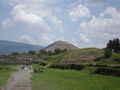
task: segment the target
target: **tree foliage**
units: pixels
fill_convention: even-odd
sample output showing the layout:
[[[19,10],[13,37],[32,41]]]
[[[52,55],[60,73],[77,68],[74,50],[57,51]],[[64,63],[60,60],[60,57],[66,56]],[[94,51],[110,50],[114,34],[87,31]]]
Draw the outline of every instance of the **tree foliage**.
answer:
[[[31,49],[28,53],[32,55],[35,55],[36,53],[36,51],[32,50]]]
[[[17,52],[13,52],[13,53],[10,54],[12,55],[17,55],[21,54]]]
[[[116,39],[110,40],[109,41],[107,44],[106,49],[111,50],[113,52],[119,53],[120,51],[120,40],[118,38],[114,38]]]
[[[104,51],[104,55],[107,59],[108,58],[112,55],[112,52],[119,53],[120,53],[120,40],[117,38],[112,39],[114,40],[109,40],[109,42],[108,42]]]
[[[60,49],[58,48],[53,51],[49,51],[43,50],[45,49],[40,50],[40,54],[49,55],[56,55],[64,52],[68,50],[64,49]]]

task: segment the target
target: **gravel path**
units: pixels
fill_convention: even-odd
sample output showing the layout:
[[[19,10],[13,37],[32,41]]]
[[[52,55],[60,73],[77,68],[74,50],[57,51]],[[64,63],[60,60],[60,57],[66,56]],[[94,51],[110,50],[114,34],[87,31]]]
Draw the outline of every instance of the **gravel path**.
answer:
[[[17,72],[13,72],[9,80],[8,81],[8,82],[5,87],[5,90],[31,90],[31,83],[30,79],[31,75],[31,70],[27,67],[25,67],[24,70],[20,70]]]

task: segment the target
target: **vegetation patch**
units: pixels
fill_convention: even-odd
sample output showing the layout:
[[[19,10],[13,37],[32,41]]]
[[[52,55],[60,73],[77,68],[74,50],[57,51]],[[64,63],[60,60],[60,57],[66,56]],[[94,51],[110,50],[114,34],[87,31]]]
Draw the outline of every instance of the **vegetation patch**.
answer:
[[[120,88],[120,78],[116,77],[102,75],[94,74],[85,73],[81,71],[69,70],[52,69],[49,69],[49,68],[43,73],[32,73],[33,77],[31,78],[32,82],[32,90],[119,90]]]
[[[81,70],[85,67],[85,65],[73,64],[54,64],[48,67],[52,68],[63,69],[68,69]]]
[[[94,72],[94,73],[106,75],[116,76],[120,77],[120,67],[114,68],[116,67],[112,68],[114,67],[101,67],[97,68]]]
[[[9,77],[11,73],[12,72],[17,70],[13,69],[9,69],[11,68],[7,69],[0,70],[0,87],[1,87],[5,84]],[[11,65],[0,65],[0,67],[1,67],[4,68],[2,67],[7,68],[13,66]]]

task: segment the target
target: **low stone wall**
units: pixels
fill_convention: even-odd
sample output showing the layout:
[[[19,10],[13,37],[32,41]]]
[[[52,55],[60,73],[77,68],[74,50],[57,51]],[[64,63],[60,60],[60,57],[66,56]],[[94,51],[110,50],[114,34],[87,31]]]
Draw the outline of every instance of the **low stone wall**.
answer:
[[[48,67],[50,68],[63,69],[68,69],[81,70],[85,68],[85,67],[89,67],[87,68],[92,67],[93,67],[93,70],[89,71],[90,73],[94,74],[98,74],[107,75],[120,77],[120,67],[118,66],[114,66],[100,65],[87,65],[73,64],[54,64]]]
[[[118,68],[118,70],[114,68],[114,69],[101,68],[97,68],[95,72],[94,73],[105,75],[117,76],[120,77],[120,70]]]
[[[0,67],[0,70],[10,69],[10,67]]]
[[[4,65],[15,64],[21,65],[21,64],[25,65],[23,64],[31,64],[33,62],[29,62],[19,61],[14,62],[10,61],[12,62],[8,61],[10,62],[0,62],[0,65]]]

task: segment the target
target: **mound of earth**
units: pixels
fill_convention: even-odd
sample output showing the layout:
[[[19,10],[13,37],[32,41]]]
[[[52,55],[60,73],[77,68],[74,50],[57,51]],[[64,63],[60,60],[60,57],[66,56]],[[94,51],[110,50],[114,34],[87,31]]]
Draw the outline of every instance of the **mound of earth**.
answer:
[[[64,50],[62,49],[73,50],[78,49],[78,47],[74,46],[74,45],[64,41],[57,41],[53,43],[44,48],[44,50],[49,51],[54,51],[55,49],[59,49]]]

